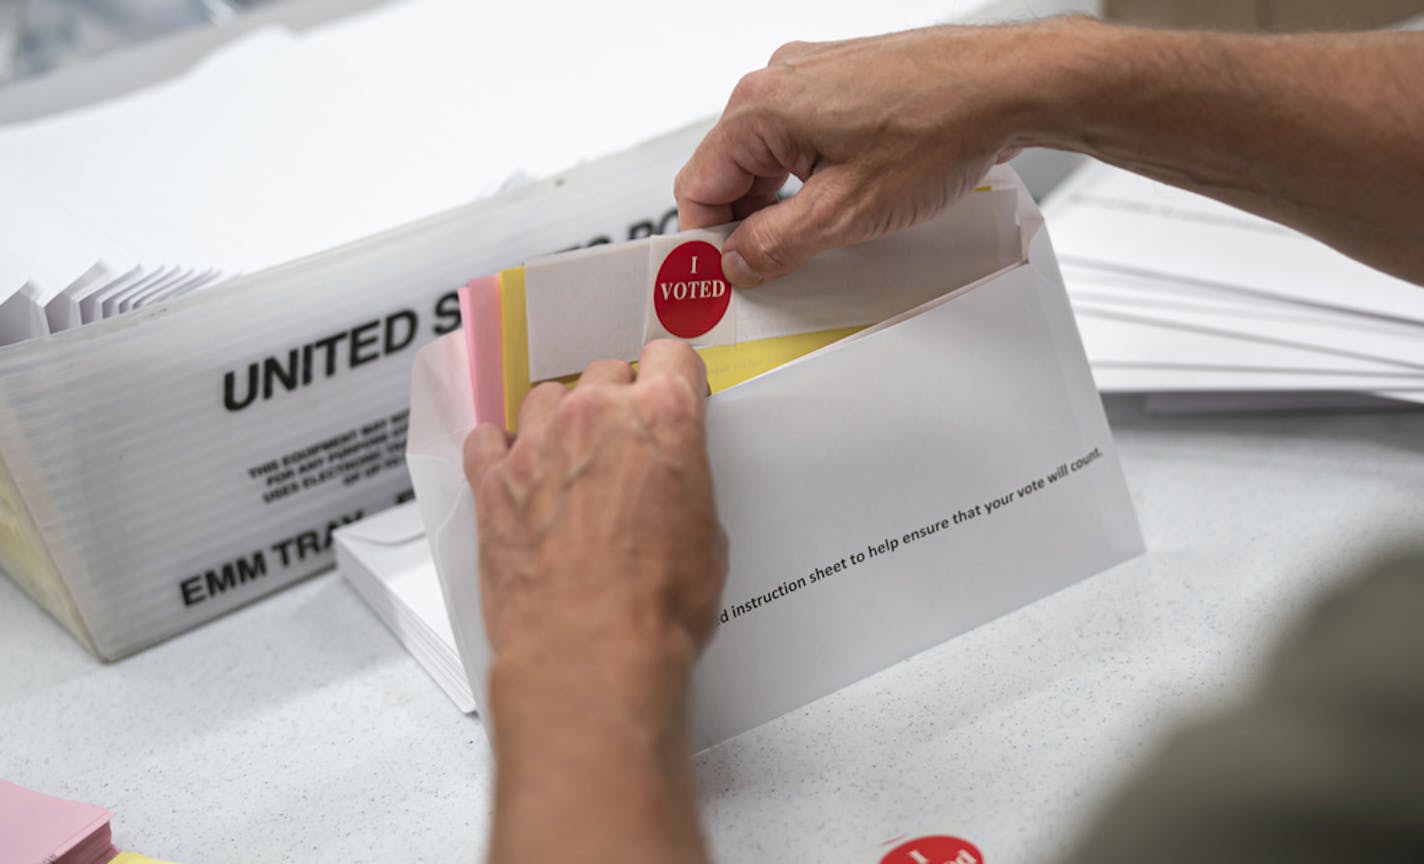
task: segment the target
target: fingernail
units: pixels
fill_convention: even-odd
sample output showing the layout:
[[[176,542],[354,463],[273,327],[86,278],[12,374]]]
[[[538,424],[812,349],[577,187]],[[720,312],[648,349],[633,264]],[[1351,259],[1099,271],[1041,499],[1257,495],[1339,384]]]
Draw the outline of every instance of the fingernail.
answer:
[[[740,253],[736,251],[727,251],[722,258],[722,266],[724,275],[734,287],[743,288],[755,287],[764,281],[763,277],[749,266]]]

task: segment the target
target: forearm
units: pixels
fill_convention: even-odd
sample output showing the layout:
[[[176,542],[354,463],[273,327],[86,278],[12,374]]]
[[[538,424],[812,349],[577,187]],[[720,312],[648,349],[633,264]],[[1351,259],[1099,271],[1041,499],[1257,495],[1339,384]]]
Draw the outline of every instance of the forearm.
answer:
[[[717,519],[705,441],[706,368],[698,355],[682,341],[654,340],[643,347],[636,372],[625,362],[604,359],[587,365],[572,391],[552,382],[533,388],[521,405],[516,439],[494,424],[480,424],[465,439],[465,471],[474,494],[480,542],[479,579],[486,632],[496,657],[490,667],[488,717],[497,769],[490,860],[499,864],[558,861],[699,864],[705,861],[692,780],[688,726],[689,683],[693,662],[712,636],[727,566],[727,543]]]
[[[497,660],[491,675],[493,736],[497,767],[495,814],[490,853],[491,864],[572,860],[583,862],[652,862],[659,864],[699,864],[706,861],[697,814],[687,735],[686,700],[692,648],[675,637],[645,636],[625,640],[620,648],[565,652],[542,644],[538,657],[523,650]]]
[[[1424,281],[1424,33],[1381,33],[1274,36],[1157,32],[1067,20],[1044,30],[1036,85],[1046,86],[1035,125],[1017,142],[1071,149],[1227,202],[1304,231],[1372,265],[1413,281]]]

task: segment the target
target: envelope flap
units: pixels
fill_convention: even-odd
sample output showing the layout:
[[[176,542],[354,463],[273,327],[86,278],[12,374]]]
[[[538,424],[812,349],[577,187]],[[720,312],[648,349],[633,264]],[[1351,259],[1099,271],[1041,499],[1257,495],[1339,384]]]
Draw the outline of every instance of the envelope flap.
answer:
[[[412,456],[428,456],[447,461],[454,451],[457,466],[464,436],[475,424],[474,407],[468,366],[466,341],[462,332],[457,331],[442,336],[420,349],[414,358],[411,383],[411,409],[406,448],[408,461]]]
[[[441,529],[448,523],[457,506],[460,492],[467,487],[463,471],[463,441],[475,424],[466,341],[460,331],[441,337],[420,350],[413,363],[411,408],[406,450],[406,462],[417,497],[419,514],[432,546],[438,542]]]
[[[337,533],[343,540],[385,546],[397,546],[422,538],[425,532],[418,508],[413,501],[384,511],[342,527]]]
[[[419,351],[413,364],[411,409],[407,445],[407,465],[417,498],[418,511],[435,565],[449,621],[466,679],[479,711],[483,714],[485,673],[490,652],[483,633],[478,574],[478,546],[472,493],[463,473],[463,441],[475,424],[465,338],[458,331],[437,340]]]

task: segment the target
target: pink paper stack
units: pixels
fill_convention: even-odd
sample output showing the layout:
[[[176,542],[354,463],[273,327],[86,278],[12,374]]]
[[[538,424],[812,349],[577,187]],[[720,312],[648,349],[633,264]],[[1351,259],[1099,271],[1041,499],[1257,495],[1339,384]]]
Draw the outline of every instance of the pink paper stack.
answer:
[[[119,855],[111,842],[110,813],[100,806],[52,797],[0,780],[0,861],[5,864],[103,864]]]

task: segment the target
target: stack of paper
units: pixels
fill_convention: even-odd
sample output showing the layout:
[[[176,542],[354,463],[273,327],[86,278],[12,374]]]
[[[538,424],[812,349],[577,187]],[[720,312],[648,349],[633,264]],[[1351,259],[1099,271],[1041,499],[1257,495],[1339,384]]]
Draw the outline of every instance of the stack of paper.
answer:
[[[413,656],[464,713],[475,711],[475,701],[456,644],[417,505],[412,502],[386,510],[340,530],[336,536],[337,567],[407,651]]]
[[[111,842],[110,812],[96,805],[55,798],[0,780],[0,861],[66,864],[104,864],[119,855]]]
[[[1103,392],[1147,392],[1158,394],[1160,407],[1207,408],[1260,406],[1299,407],[1328,404],[1359,405],[1361,395],[1424,403],[1424,289],[1367,267],[1302,234],[1218,202],[1094,162],[1080,170],[1045,202],[1044,210],[1096,380]],[[1321,401],[1320,393],[1351,394],[1349,399]],[[1160,400],[1164,394],[1183,394],[1180,403]]]

